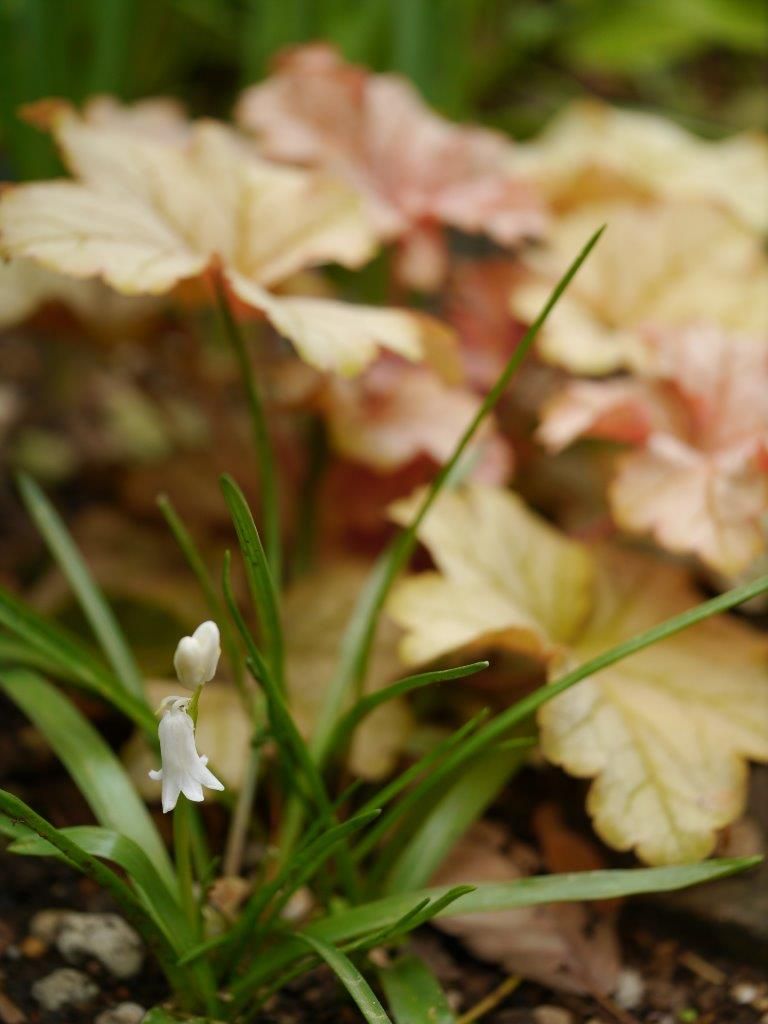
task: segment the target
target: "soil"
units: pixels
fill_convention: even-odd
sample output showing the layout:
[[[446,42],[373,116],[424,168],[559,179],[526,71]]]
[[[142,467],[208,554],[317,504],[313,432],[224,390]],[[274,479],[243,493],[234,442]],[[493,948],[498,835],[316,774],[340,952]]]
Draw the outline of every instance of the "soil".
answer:
[[[626,968],[638,973],[642,997],[630,1012],[607,1000],[556,993],[524,981],[481,1018],[487,1024],[768,1024],[768,968],[736,961],[719,951],[716,937],[681,933],[679,922],[650,908],[626,909],[620,925]],[[112,979],[96,961],[81,966],[99,985],[99,998],[87,1010],[44,1013],[31,997],[31,984],[65,964],[57,952],[28,937],[28,924],[35,911],[53,906],[95,912],[113,909],[107,896],[65,866],[47,860],[0,855],[0,1021],[4,1024],[90,1024],[100,1012],[126,999],[148,1007],[163,999],[166,989],[161,975],[149,961],[139,977],[127,982]],[[318,969],[288,988],[258,1019],[258,1024],[357,1024],[361,1018],[327,971]],[[458,945],[428,929],[416,939],[419,951],[436,970],[457,1012],[464,1013],[495,991],[506,978],[497,971],[470,958]],[[749,1005],[736,1001],[749,997]]]
[[[725,926],[703,924],[695,915],[675,913],[669,904],[630,902],[622,909],[619,926],[624,966],[639,979],[640,1000],[628,1010],[613,1001],[558,993],[525,980],[476,1019],[485,1024],[768,1024],[768,964],[763,947],[744,930],[735,938]],[[66,866],[50,859],[17,857],[0,851],[0,1024],[91,1024],[102,1011],[128,1000],[149,1008],[167,995],[162,974],[147,960],[140,976],[129,981],[115,980],[95,961],[78,966],[98,983],[99,997],[83,1011],[43,1012],[30,993],[33,983],[67,965],[55,949],[49,949],[29,936],[29,922],[36,911],[56,907],[97,913],[116,910],[106,894]],[[90,814],[76,790],[14,708],[0,700],[3,726],[0,730],[0,771],[7,785],[59,826],[89,822]],[[457,942],[428,928],[414,939],[420,953],[438,975],[458,1015],[464,1014],[497,991],[507,978],[503,973],[470,957]],[[360,1024],[361,1016],[327,970],[316,970],[289,986],[252,1024]],[[526,822],[533,807],[556,798],[560,807],[570,808],[571,824],[588,834],[587,818],[572,810],[584,805],[575,783],[556,771],[532,772],[525,785],[510,787],[492,811],[509,821]],[[214,837],[223,839],[223,824],[215,804],[206,804],[206,826]],[[112,718],[98,725],[117,744],[123,735],[111,735]],[[522,837],[534,843],[535,837],[523,827]]]

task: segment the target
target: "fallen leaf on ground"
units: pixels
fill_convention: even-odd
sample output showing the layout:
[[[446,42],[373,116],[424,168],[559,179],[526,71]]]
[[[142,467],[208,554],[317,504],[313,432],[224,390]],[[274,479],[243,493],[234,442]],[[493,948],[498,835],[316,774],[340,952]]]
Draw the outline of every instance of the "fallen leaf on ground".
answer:
[[[574,903],[522,908],[441,918],[434,923],[439,929],[459,939],[476,957],[499,965],[509,972],[560,990],[581,993],[610,993],[616,985],[621,965],[618,943],[613,922],[603,914],[596,915],[582,904]],[[512,882],[526,875],[515,862],[514,854],[505,849],[505,833],[497,826],[484,822],[474,826],[454,848],[433,879],[432,884],[446,885]]]

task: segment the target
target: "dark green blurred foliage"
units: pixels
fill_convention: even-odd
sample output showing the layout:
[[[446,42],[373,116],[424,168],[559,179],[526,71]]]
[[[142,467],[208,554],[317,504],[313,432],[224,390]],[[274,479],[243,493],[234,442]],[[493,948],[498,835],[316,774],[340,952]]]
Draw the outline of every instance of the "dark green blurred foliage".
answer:
[[[0,112],[3,148],[13,177],[48,176],[56,167],[56,156],[46,138],[18,121],[15,112],[19,104],[54,94],[78,101],[95,92],[110,92],[129,100],[153,94],[179,95],[193,111],[226,116],[239,87],[263,77],[272,56],[285,46],[313,39],[331,40],[351,59],[381,70],[397,70],[407,74],[438,109],[453,118],[482,120],[519,134],[529,134],[566,100],[587,92],[624,102],[664,110],[683,122],[712,134],[763,123],[766,101],[760,62],[765,53],[768,12],[761,0],[325,0],[0,0]]]

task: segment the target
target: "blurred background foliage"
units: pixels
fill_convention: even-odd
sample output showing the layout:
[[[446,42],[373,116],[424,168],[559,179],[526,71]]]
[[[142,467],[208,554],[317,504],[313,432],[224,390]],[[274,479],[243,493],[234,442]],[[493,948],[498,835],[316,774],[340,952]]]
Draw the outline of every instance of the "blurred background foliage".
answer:
[[[320,38],[336,43],[348,58],[378,69],[405,72],[437,108],[453,118],[478,120],[526,137],[570,98],[588,93],[636,107],[661,110],[689,127],[711,136],[765,124],[767,102],[762,68],[768,34],[768,5],[759,0],[185,0],[0,0],[0,130],[4,177],[43,178],[56,169],[56,157],[48,140],[16,118],[19,105],[52,94],[79,101],[94,93],[109,92],[128,100],[159,94],[179,96],[194,112],[226,116],[238,89],[264,75],[273,54],[289,44]]]

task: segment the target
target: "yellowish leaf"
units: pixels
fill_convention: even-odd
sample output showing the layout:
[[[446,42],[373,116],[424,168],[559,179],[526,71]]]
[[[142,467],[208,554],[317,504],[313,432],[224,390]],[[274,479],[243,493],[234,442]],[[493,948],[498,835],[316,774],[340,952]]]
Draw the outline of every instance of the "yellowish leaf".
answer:
[[[622,110],[591,100],[574,102],[563,110],[534,142],[519,147],[513,158],[515,165],[537,183],[556,207],[563,209],[602,195],[623,195],[627,197],[662,197],[709,202],[724,208],[759,235],[768,230],[768,139],[764,133],[743,133],[715,142],[699,138],[659,115]]]
[[[543,749],[547,758],[578,777],[594,778],[587,805],[600,836],[617,849],[633,849],[650,864],[690,861],[705,857],[714,847],[717,831],[740,815],[745,799],[747,758],[768,760],[768,641],[733,619],[722,617],[708,621],[649,648],[584,681],[545,705],[539,713]],[[634,556],[612,554],[603,556],[594,612],[570,653],[577,664],[697,603],[684,570]]]
[[[337,562],[302,579],[286,592],[283,609],[287,649],[286,654],[287,680],[292,712],[304,734],[309,734],[323,705],[326,688],[337,665],[341,637],[370,568],[364,562]],[[355,774],[366,779],[375,780],[386,776],[392,769],[411,731],[412,719],[407,704],[401,700],[392,700],[383,704],[367,717],[355,733],[350,752],[349,766]],[[397,679],[396,632],[392,624],[385,619],[377,635],[366,685],[369,693]]]
[[[352,376],[358,373],[376,357],[380,346],[411,360],[421,359],[423,353],[425,338],[431,335],[444,336],[451,332],[436,320],[402,310],[352,304],[314,297],[276,296],[239,274],[229,274],[229,280],[238,297],[253,307],[261,309],[280,333],[291,339],[304,360],[317,369],[336,372],[344,376]]]
[[[500,488],[474,484],[443,494],[429,512],[418,534],[429,551],[439,570],[411,576],[396,587],[389,604],[390,615],[407,631],[399,652],[407,663],[426,662],[466,645],[498,645],[550,659],[575,635],[589,611],[592,568],[590,557],[582,546],[568,539],[529,510],[518,496]],[[392,513],[399,523],[406,524],[413,518],[421,495],[396,504]]]
[[[150,115],[80,116],[65,104],[48,103],[38,113],[48,122],[76,179],[16,186],[6,190],[0,200],[0,247],[6,256],[30,259],[46,268],[77,278],[99,277],[124,294],[161,293],[212,268],[220,268],[240,298],[264,312],[277,329],[293,341],[306,360],[319,368],[355,374],[384,346],[412,360],[422,355],[422,335],[447,329],[403,311],[347,306],[314,298],[277,298],[266,291],[305,268],[333,261],[356,268],[372,256],[378,240],[355,190],[331,176],[270,164],[258,156],[252,143],[223,125],[206,121],[158,129]]]
[[[695,327],[703,324],[758,339],[765,336],[768,323],[768,265],[760,238],[715,206],[692,203],[642,203],[623,201],[587,203],[564,214],[554,224],[544,247],[526,259],[531,277],[512,293],[512,310],[525,321],[532,321],[558,277],[566,269],[571,255],[598,226],[608,225],[600,242],[543,328],[538,346],[546,359],[577,373],[600,375],[640,363],[647,337],[661,330]]]

